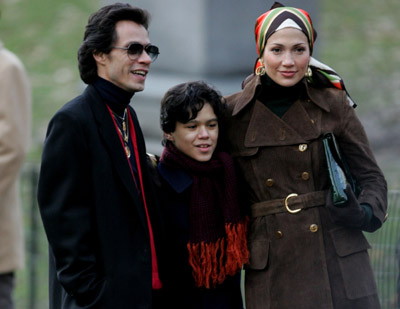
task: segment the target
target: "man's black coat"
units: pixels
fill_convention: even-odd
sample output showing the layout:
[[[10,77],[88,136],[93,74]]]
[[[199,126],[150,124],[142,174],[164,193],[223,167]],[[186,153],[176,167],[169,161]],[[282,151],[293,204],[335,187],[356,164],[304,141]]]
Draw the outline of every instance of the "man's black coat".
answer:
[[[144,207],[138,195],[127,158],[107,107],[93,86],[89,85],[82,95],[72,100],[56,113],[49,125],[43,152],[38,191],[39,206],[50,248],[50,308],[151,308],[152,287],[151,256],[149,234]],[[136,130],[141,168],[143,173],[145,192],[157,248],[157,244],[161,219],[150,179],[143,136],[135,112],[129,107]]]

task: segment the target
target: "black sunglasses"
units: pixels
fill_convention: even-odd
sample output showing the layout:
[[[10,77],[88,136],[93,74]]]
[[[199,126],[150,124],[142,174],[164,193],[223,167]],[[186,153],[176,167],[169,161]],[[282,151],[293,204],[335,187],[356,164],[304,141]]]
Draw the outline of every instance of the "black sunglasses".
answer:
[[[126,50],[129,58],[132,60],[136,60],[143,52],[143,50],[148,54],[151,59],[153,63],[157,58],[159,54],[159,49],[157,46],[149,44],[145,46],[139,43],[133,43],[126,47],[118,47],[114,46],[111,48]]]

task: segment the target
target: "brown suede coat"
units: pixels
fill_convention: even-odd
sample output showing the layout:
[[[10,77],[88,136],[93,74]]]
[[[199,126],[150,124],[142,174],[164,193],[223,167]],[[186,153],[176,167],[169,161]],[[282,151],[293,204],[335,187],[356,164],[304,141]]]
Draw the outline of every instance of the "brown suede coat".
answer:
[[[227,131],[229,146],[245,185],[245,200],[249,207],[255,203],[277,199],[283,199],[292,193],[302,194],[329,189],[329,182],[321,135],[329,130],[335,134],[352,172],[362,188],[358,201],[371,205],[375,217],[382,223],[386,215],[387,199],[386,181],[373,156],[364,130],[353,109],[349,105],[344,91],[331,88],[319,89],[306,85],[307,94],[292,105],[281,119],[255,98],[256,89],[261,86],[259,76],[254,76],[248,80],[242,91],[226,97],[230,114],[227,125]],[[317,207],[304,209],[295,214],[285,212],[252,218],[249,235],[250,261],[246,268],[246,309],[265,308],[379,308],[376,286],[367,251],[369,245],[362,231],[334,225],[323,202]]]

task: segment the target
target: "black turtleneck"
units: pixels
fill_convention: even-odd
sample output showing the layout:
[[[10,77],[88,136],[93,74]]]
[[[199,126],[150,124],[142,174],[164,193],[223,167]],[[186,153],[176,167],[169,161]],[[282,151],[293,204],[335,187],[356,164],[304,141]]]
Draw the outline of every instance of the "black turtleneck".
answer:
[[[304,85],[301,81],[295,85],[290,87],[285,87],[281,86],[273,81],[268,75],[262,75],[261,80],[262,88],[260,93],[257,98],[276,115],[281,118],[293,104],[297,99],[299,99],[304,89]]]
[[[106,104],[110,107],[113,112],[122,117],[124,113],[124,111],[127,107],[129,105],[130,101],[134,94],[126,91],[117,86],[110,82],[100,77],[98,77],[92,84],[100,94],[104,100]]]
[[[133,97],[134,93],[131,93],[124,90],[110,82],[100,77],[98,77],[92,85],[94,86],[104,100],[104,103],[108,105],[112,111],[121,117],[124,117],[124,111],[128,106],[132,97]],[[136,163],[134,149],[132,142],[131,135],[129,137],[128,145],[131,151],[131,155],[129,159],[133,171],[136,179],[138,179]],[[115,117],[116,123],[122,132],[122,121],[120,117]]]

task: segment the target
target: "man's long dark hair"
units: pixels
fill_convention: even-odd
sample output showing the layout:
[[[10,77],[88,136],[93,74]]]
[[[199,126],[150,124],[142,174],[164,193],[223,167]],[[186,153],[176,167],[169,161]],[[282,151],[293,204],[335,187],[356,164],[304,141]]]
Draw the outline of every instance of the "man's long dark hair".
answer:
[[[105,6],[103,7],[89,17],[84,36],[83,41],[78,51],[78,62],[81,79],[87,84],[92,84],[97,77],[97,66],[93,54],[99,52],[107,54],[111,51],[111,47],[118,38],[115,30],[115,26],[118,21],[125,20],[129,20],[141,25],[147,29],[150,21],[150,15],[146,10],[129,5],[125,3],[114,3],[116,4]]]

